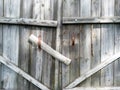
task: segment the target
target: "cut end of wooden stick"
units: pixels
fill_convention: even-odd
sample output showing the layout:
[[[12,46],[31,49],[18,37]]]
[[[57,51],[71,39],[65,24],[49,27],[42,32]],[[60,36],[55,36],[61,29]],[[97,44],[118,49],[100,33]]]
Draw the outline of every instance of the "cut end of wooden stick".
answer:
[[[31,34],[28,40],[28,41],[31,45],[36,46],[38,45],[38,38],[36,37],[32,34]]]
[[[64,63],[67,65],[69,65],[71,63],[71,59],[67,58]]]

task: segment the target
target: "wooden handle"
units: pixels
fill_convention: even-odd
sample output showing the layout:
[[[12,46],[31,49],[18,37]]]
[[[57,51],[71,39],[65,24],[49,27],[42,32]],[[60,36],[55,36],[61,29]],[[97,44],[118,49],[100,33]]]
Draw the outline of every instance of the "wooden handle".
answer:
[[[54,57],[58,60],[59,60],[67,65],[69,65],[71,61],[70,59],[61,54],[55,50],[51,48],[51,47],[41,40],[39,41],[37,37],[32,34],[29,38],[28,42],[33,45],[36,46],[38,46],[38,42],[40,42],[41,46],[41,50],[42,49]]]

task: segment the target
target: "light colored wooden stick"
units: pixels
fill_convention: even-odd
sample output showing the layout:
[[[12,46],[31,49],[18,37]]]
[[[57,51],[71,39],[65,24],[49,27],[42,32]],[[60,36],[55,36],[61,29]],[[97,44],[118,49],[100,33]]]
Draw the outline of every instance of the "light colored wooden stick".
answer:
[[[69,65],[71,61],[70,59],[64,56],[58,52],[53,49],[41,40],[40,41],[41,49],[42,49],[54,57],[67,65]],[[35,46],[38,46],[38,42],[39,42],[38,38],[32,34],[29,38],[28,42]]]
[[[0,62],[2,63],[14,71],[19,74],[23,77],[29,81],[33,84],[37,86],[39,88],[43,90],[50,90],[48,88],[35,79],[25,72],[19,68],[14,64],[11,62],[10,61],[10,60],[1,56],[0,57]]]
[[[119,58],[120,58],[120,53],[118,53],[114,55],[104,60],[102,60],[104,61],[100,63],[102,64],[100,64],[94,68],[85,73],[79,77],[66,87],[67,88],[73,88],[82,82],[86,79],[100,70],[106,66]]]

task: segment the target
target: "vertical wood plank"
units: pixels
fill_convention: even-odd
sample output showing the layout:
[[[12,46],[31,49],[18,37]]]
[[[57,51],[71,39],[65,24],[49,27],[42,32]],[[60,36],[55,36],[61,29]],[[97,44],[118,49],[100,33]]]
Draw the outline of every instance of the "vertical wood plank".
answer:
[[[11,61],[12,62],[16,65],[18,65],[18,58],[19,46],[18,48],[19,44],[19,26],[11,25],[13,26],[8,25],[4,25],[3,28],[4,29],[3,32],[3,39],[4,37],[3,44],[3,56],[9,58]],[[3,70],[2,73],[3,71],[2,76],[2,82],[3,86],[1,86],[5,89],[17,89],[17,74],[5,66],[4,66],[2,70]],[[13,0],[4,0],[4,16],[6,17],[10,17],[19,18],[20,14],[20,0],[15,1]]]
[[[62,21],[63,11],[62,13],[63,7],[63,0],[58,0],[57,3],[57,21],[58,25],[57,23],[56,36],[56,51],[61,52],[61,35],[62,25]],[[61,69],[62,71],[61,63],[61,61],[60,63],[57,59],[55,62],[55,82],[54,89],[57,90],[61,90],[62,88],[62,80],[61,82],[62,78],[61,71],[62,73]]]
[[[120,86],[120,78],[119,80],[120,76],[120,68],[119,70],[120,66],[120,60],[119,58],[116,62],[115,60],[114,67],[114,86]],[[119,47],[120,43],[120,32],[119,28],[120,30],[120,25],[116,24],[118,25],[115,25],[115,53],[116,53],[120,52],[120,45]],[[115,16],[120,16],[120,0],[115,0]]]
[[[30,62],[30,50],[29,46],[28,39],[30,35],[31,27],[29,26],[30,27],[26,26],[20,26],[20,30],[19,35],[20,35],[20,39],[18,40],[20,40],[19,44],[20,42],[19,47],[19,62],[18,66],[23,70],[28,73],[29,73],[29,70],[30,66],[29,68],[30,64],[29,66]],[[20,13],[21,11],[20,16],[22,18],[31,18],[32,12],[32,0],[21,0],[21,8]],[[29,82],[25,79],[23,77],[19,76],[18,79],[18,89],[23,90],[29,90]]]
[[[51,72],[52,73],[54,74],[54,70],[53,67],[55,66],[52,66],[54,62],[53,57],[47,53],[45,51],[44,55],[43,59],[44,57],[43,65],[42,80],[43,84],[51,88],[52,90],[53,88],[53,86],[54,82],[50,79],[53,79],[53,76],[55,75],[51,76]],[[44,3],[44,19],[47,20],[53,20],[53,7],[52,9],[54,2],[54,0],[46,0]],[[50,46],[52,47],[53,45],[52,44],[53,30],[55,30],[51,28],[48,28],[44,29],[44,34],[43,38],[44,36],[43,41],[45,42]],[[54,39],[55,41],[55,38]]]
[[[78,77],[79,77],[80,70],[79,67],[79,36],[80,34],[79,25],[73,25],[75,26],[71,25],[71,27],[69,24],[68,26],[64,26],[62,32],[62,52],[65,56],[69,57],[72,61],[70,65],[68,66],[67,66],[63,64],[62,65],[62,86],[64,87],[70,83],[71,82]],[[79,10],[80,12],[79,8],[80,2],[79,0],[74,0],[68,1],[70,0],[64,0],[63,5],[63,16],[66,17],[79,17]]]
[[[0,55],[2,55],[3,51],[3,29],[1,24],[0,26]],[[0,13],[1,11],[0,16],[3,16],[3,0],[1,0],[0,3]],[[1,79],[2,74],[1,70],[2,72],[2,64],[0,62],[0,73],[1,71],[0,76],[0,90],[2,87],[1,88],[1,83],[2,77]]]
[[[38,50],[38,48],[31,47],[31,60],[30,64],[31,62],[30,68],[31,66],[30,70],[30,74],[39,81],[43,81],[40,79],[42,79],[42,75],[43,63],[43,56],[44,58],[43,54],[43,50]],[[33,11],[32,15],[33,17],[32,18],[40,20],[40,19],[44,19],[44,1],[42,0],[34,0],[33,3]],[[38,37],[40,34],[42,41],[43,39],[43,30],[41,28],[37,27],[32,27],[32,33]],[[32,84],[30,86],[30,90],[39,90],[39,88],[38,88]]]
[[[90,68],[91,64],[90,66],[91,60],[91,25],[81,25],[80,32],[80,75],[88,71],[89,69],[90,71],[91,66]],[[80,16],[83,17],[90,17],[91,15],[91,0],[83,0],[85,1],[81,0],[80,5],[81,5],[80,9],[81,8],[80,12]],[[80,86],[90,86],[91,84],[91,78],[89,78],[83,82]]]
[[[91,51],[91,68],[93,68],[97,66],[99,63],[100,65],[100,57],[101,59],[100,54],[100,25],[98,24],[93,24],[92,27],[92,36]],[[92,16],[95,17],[100,17],[101,11],[101,0],[92,0]],[[97,73],[91,76],[91,85],[94,86],[100,86],[100,72],[97,72]]]
[[[108,24],[102,24],[101,26],[101,62],[103,62],[102,60],[103,60],[108,57],[112,55],[113,55],[114,51],[114,25],[112,24],[106,25]],[[111,64],[109,65],[103,69],[101,71],[101,86],[113,86],[113,64]],[[102,16],[114,16],[114,0],[102,0]]]

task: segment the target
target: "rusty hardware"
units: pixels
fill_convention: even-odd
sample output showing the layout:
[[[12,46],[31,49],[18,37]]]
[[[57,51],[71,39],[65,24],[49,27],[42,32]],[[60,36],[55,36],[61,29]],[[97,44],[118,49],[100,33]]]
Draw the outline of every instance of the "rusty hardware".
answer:
[[[75,44],[75,34],[73,32],[72,36],[72,40],[71,38],[72,44],[73,47]]]
[[[39,35],[38,38],[38,47],[40,51],[41,49],[41,35]]]

